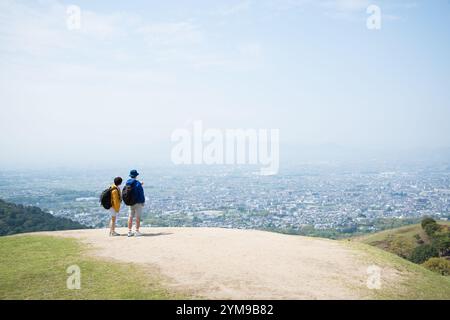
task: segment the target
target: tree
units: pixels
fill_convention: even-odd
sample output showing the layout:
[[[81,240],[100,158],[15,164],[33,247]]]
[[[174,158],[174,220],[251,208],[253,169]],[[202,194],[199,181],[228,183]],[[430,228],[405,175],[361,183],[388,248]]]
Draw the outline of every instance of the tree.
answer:
[[[431,223],[432,224],[436,224],[436,222],[433,218],[429,217],[424,217],[421,222],[421,225],[424,230],[426,226],[427,225]]]
[[[75,229],[84,229],[86,226],[66,218],[56,217],[47,212],[42,211],[40,208],[23,206],[10,203],[0,200],[0,235],[10,235],[23,232],[44,231]]]
[[[424,230],[427,235],[431,238],[433,238],[433,237],[436,232],[440,230],[440,226],[436,223],[428,223],[430,224],[426,224]]]
[[[439,253],[438,249],[434,246],[429,244],[425,244],[415,248],[412,253],[411,256],[410,260],[415,263],[421,264],[422,263],[433,257],[438,257]]]
[[[423,229],[430,239],[431,243],[437,250],[440,256],[448,256],[450,253],[450,230],[448,227],[437,224],[435,220],[428,217],[423,219],[421,224]]]
[[[450,255],[450,231],[444,229],[440,231],[435,233],[434,232],[432,239],[432,243],[436,248],[439,252],[439,255],[443,257],[448,256]]]

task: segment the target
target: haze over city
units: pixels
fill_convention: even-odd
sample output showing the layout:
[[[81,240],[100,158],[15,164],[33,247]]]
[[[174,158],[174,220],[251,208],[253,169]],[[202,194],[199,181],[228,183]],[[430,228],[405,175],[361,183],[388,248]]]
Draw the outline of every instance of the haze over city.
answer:
[[[393,1],[375,1],[381,10],[381,30],[369,30],[366,25],[368,0],[327,1],[203,1],[185,2],[135,1],[131,4],[96,1],[8,1],[0,3],[0,104],[2,109],[0,147],[2,151],[1,164],[4,168],[65,166],[70,167],[100,166],[110,162],[148,165],[170,163],[171,133],[178,128],[190,128],[193,121],[202,120],[206,128],[280,129],[281,162],[331,160],[334,156],[349,159],[364,155],[368,159],[395,154],[408,158],[413,154],[427,155],[447,150],[450,145],[450,90],[450,44],[448,40],[450,5],[448,1]],[[71,29],[67,24],[69,4],[77,6],[81,12],[79,28]],[[129,150],[135,150],[137,159],[129,160]]]

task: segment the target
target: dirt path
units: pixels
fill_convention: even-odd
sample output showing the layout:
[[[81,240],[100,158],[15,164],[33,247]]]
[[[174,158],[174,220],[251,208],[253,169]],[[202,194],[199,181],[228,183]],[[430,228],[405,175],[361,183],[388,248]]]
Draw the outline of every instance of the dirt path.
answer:
[[[165,278],[170,279],[167,285],[176,289],[187,290],[192,294],[207,298],[226,299],[355,299],[368,298],[372,292],[366,288],[368,262],[364,262],[360,252],[351,249],[337,241],[285,235],[261,231],[208,228],[143,228],[144,236],[139,238],[115,237],[108,237],[106,229],[53,232],[50,234],[78,238],[93,246],[95,255],[116,259],[120,261],[147,264],[157,268]],[[119,229],[118,233],[125,234],[127,230]]]

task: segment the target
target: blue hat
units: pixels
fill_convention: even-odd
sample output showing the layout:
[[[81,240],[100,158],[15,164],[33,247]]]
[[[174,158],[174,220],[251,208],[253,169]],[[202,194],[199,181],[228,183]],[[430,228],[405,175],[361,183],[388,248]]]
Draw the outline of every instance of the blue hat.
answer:
[[[129,177],[130,176],[132,178],[134,178],[138,176],[140,174],[136,171],[138,170],[131,170],[130,173]]]

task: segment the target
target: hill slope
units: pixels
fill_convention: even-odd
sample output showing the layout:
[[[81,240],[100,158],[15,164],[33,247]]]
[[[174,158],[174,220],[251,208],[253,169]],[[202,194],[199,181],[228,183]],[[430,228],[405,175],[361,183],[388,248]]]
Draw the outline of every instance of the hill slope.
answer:
[[[81,230],[52,232],[44,234],[78,239],[90,247],[90,255],[119,262],[132,263],[158,270],[164,281],[164,286],[174,292],[183,292],[195,297],[229,299],[368,299],[382,298],[450,299],[450,280],[409,262],[394,255],[368,245],[352,241],[338,241],[280,234],[260,231],[207,228],[151,228],[141,230],[147,235],[139,238],[115,237],[107,237],[107,230]],[[372,290],[367,287],[367,282],[370,275],[370,267],[375,265],[380,268],[381,288]],[[123,235],[127,230],[119,230]]]
[[[410,256],[412,252],[419,245],[419,241],[427,244],[431,242],[429,238],[422,228],[420,224],[414,224],[406,226],[382,231],[372,234],[352,238],[352,240],[361,242],[396,254],[400,256],[406,257]],[[439,225],[450,226],[450,222],[444,221],[438,221]]]
[[[0,199],[0,235],[10,235],[18,233],[41,231],[66,230],[73,229],[82,229],[87,227],[69,219],[54,216],[47,212],[42,211],[40,208],[13,204],[4,201]]]
[[[33,235],[21,235],[17,236],[0,237],[0,293],[0,300],[9,299],[172,299],[181,297],[172,295],[160,285],[160,281],[156,274],[146,274],[145,270],[137,266],[98,259],[86,255],[86,248],[75,239]],[[68,290],[67,285],[68,275],[67,270],[71,266],[78,266],[80,270],[81,281],[79,290]]]

